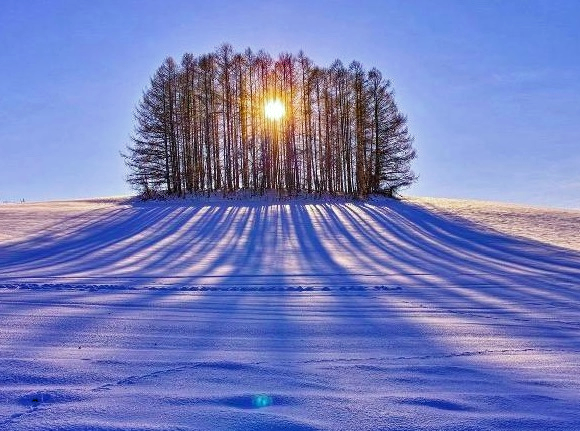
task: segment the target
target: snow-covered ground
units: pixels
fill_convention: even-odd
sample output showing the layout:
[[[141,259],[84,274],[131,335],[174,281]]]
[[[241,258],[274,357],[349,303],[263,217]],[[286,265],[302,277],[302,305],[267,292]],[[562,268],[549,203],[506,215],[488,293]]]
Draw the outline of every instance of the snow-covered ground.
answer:
[[[103,199],[97,200],[0,205],[0,430],[580,430],[580,258],[578,233],[574,226],[580,212],[428,199],[397,202],[378,199],[366,202],[300,200],[277,202],[212,200],[155,202]]]
[[[522,237],[537,240],[580,251],[580,210],[562,209],[550,209],[513,204],[481,201],[469,200],[434,198],[412,198],[410,202],[422,205],[447,215],[462,217],[479,224],[509,235]]]

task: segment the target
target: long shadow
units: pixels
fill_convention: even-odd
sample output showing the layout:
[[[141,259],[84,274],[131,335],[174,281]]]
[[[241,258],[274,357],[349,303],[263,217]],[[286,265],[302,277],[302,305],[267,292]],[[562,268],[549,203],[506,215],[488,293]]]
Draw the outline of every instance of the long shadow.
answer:
[[[182,357],[186,364],[211,355],[232,363],[203,365],[235,371],[241,349],[245,359],[266,363],[252,384],[262,378],[267,389],[278,391],[288,410],[302,408],[314,419],[319,414],[328,426],[299,425],[303,413],[288,417],[287,429],[411,429],[417,410],[428,418],[473,424],[480,420],[488,429],[517,427],[518,413],[532,417],[532,411],[558,390],[532,385],[542,378],[515,364],[507,370],[487,359],[488,347],[498,341],[514,343],[513,351],[550,351],[552,361],[558,355],[577,355],[577,340],[580,329],[563,313],[547,307],[552,299],[569,303],[573,318],[578,316],[580,269],[580,253],[532,241],[488,232],[410,204],[394,202],[382,205],[358,204],[331,205],[290,203],[286,205],[238,204],[200,205],[136,205],[104,214],[101,218],[59,232],[57,227],[23,241],[0,245],[0,275],[25,278],[30,274],[72,277],[81,272],[118,277],[117,284],[125,284],[121,276],[145,277],[136,291],[118,300],[112,317],[110,307],[93,307],[87,316],[81,310],[48,319],[21,338],[8,340],[16,350],[19,343],[39,346],[35,354],[47,353],[42,344],[50,335],[61,334],[49,348],[57,350],[81,342],[103,342],[98,333],[107,324],[114,333],[115,317],[131,323],[120,345],[135,347],[129,339],[133,331],[141,335],[151,328],[162,348],[172,349],[172,331],[189,331],[180,340],[191,340],[190,352]],[[174,299],[179,288],[190,283],[222,288],[267,284],[287,287],[296,280],[333,287],[337,284],[365,284],[359,274],[372,274],[389,285],[389,275],[399,275],[400,290],[376,290],[369,284],[356,291],[318,292],[313,298],[323,303],[311,302],[309,292],[199,292],[176,307],[185,311],[182,323],[152,319],[150,328],[139,322],[166,301]],[[467,336],[455,341],[436,329],[446,319],[471,328],[484,328],[487,339],[471,341]],[[212,400],[223,412],[246,406],[243,396]],[[147,289],[148,282],[176,275],[175,286],[164,289]],[[26,311],[13,304],[0,304],[0,316],[37,310],[31,303]],[[388,418],[379,414],[387,409],[409,414],[391,425]],[[533,424],[525,424],[517,429],[545,428],[552,423],[542,416]],[[341,410],[341,403],[365,398],[369,405]],[[85,294],[63,293],[62,302],[99,294],[90,291]],[[282,416],[263,414],[259,419],[278,426]],[[288,388],[313,398],[302,400],[288,392]],[[313,392],[299,381],[303,379],[318,385]],[[209,309],[216,310],[196,323],[194,319]],[[563,413],[564,426],[569,426],[575,418]],[[507,410],[513,416],[493,417],[493,413]],[[466,379],[472,392],[463,395]],[[289,386],[279,385],[280,375],[287,381]],[[311,319],[312,326],[305,325],[301,318]],[[471,285],[460,274],[470,275]],[[258,421],[256,429],[268,429]],[[296,295],[304,300],[297,307]]]
[[[48,276],[56,267],[65,267],[59,272],[66,275],[67,271],[75,272],[93,269],[120,262],[127,257],[154,244],[161,239],[173,233],[189,216],[181,210],[176,211],[169,208],[157,208],[140,211],[129,209],[115,211],[100,220],[74,230],[51,242],[47,242],[43,235],[20,243],[13,243],[0,248],[0,272],[12,267],[13,271],[24,272],[28,270],[46,271]],[[135,244],[127,244],[123,248],[112,250],[107,255],[101,252],[133,239],[141,237],[137,242],[139,249],[135,249]],[[143,236],[148,231],[152,236]]]
[[[395,225],[409,227],[408,234],[415,231],[414,240],[429,239],[444,247],[446,251],[455,250],[466,255],[468,264],[474,264],[474,260],[482,259],[486,262],[501,262],[501,266],[521,269],[527,267],[530,272],[535,269],[539,271],[554,272],[576,276],[580,275],[580,253],[531,240],[523,239],[479,229],[474,225],[436,214],[420,206],[401,202],[393,202],[389,204],[390,210],[387,216],[384,207],[376,207],[364,206],[377,221],[384,223],[387,217],[397,217],[400,221]]]
[[[287,205],[262,205],[166,206],[137,206],[109,212],[97,220],[78,224],[77,228],[54,234],[53,242],[43,233],[21,242],[0,245],[0,275],[17,277],[38,276],[74,277],[86,275],[141,278],[176,277],[177,283],[213,280],[213,284],[257,283],[263,275],[265,282],[283,284],[294,278],[333,284],[340,275],[342,283],[356,284],[363,281],[358,275],[367,273],[379,277],[394,274],[420,284],[466,282],[460,275],[471,275],[471,281],[489,285],[526,284],[531,276],[543,278],[545,283],[560,282],[575,283],[580,276],[580,253],[536,242],[483,231],[436,214],[415,205],[393,202],[383,206],[343,204],[332,205],[291,203]],[[432,281],[425,281],[420,275],[432,276]]]
[[[462,275],[468,275],[482,283],[495,284],[536,276],[560,282],[576,282],[580,277],[580,253],[537,242],[481,230],[468,224],[436,214],[416,205],[394,202],[379,206],[367,204],[307,204],[293,202],[286,204],[215,204],[131,206],[113,210],[85,223],[79,220],[75,227],[59,232],[56,227],[24,240],[0,245],[0,276],[17,278],[34,277],[91,278],[105,275],[112,278],[175,277],[178,282],[215,279],[215,284],[239,279],[241,283],[279,280],[279,285],[303,277],[306,282],[317,279],[319,283],[334,283],[339,275],[344,283],[365,283],[361,275],[386,276],[392,273],[424,284],[419,275],[426,275],[449,281]]]

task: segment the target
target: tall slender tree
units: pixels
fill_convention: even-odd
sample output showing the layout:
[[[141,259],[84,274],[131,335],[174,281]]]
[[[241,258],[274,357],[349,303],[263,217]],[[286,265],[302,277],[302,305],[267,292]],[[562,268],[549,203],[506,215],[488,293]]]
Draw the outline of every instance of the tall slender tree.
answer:
[[[361,195],[376,193],[393,195],[417,179],[409,166],[416,156],[406,117],[398,111],[390,81],[384,79],[376,68],[366,72],[360,63],[353,61],[347,69],[338,59],[328,68],[319,68],[301,51],[297,56],[282,52],[275,61],[265,51],[236,53],[230,44],[223,44],[215,52],[198,56],[184,54],[180,66],[169,56],[155,73],[135,110],[135,130],[124,156],[130,170],[128,181],[137,189],[147,194],[158,192],[174,194],[221,190],[226,193],[244,189],[260,194],[271,188],[281,194],[293,194],[298,192]],[[284,107],[285,115],[278,117],[265,112],[264,106],[274,101]]]

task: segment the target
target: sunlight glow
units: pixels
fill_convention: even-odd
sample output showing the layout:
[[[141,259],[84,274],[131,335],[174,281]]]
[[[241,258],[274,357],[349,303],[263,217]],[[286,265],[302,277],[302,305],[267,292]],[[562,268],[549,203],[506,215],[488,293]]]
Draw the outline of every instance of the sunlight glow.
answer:
[[[264,107],[265,111],[265,115],[267,119],[274,120],[279,120],[284,116],[285,112],[285,108],[283,104],[280,100],[274,99],[275,100],[270,100],[266,102]]]

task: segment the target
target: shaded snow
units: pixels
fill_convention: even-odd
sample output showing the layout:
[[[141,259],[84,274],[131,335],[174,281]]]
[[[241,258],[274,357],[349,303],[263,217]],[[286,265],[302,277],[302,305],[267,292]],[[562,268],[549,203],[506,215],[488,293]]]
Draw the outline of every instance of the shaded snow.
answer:
[[[13,430],[356,430],[580,430],[580,252],[527,238],[479,228],[484,204],[474,210],[473,219],[465,206],[385,201],[320,203],[315,201],[270,203],[214,201],[133,203],[119,199],[0,206],[0,349],[0,429]],[[524,227],[531,219],[520,210],[511,212],[512,224]],[[551,213],[551,224],[569,223]],[[484,217],[494,220],[492,207]]]
[[[411,198],[409,202],[421,205],[445,215],[462,217],[485,227],[510,235],[542,241],[547,243],[580,251],[580,210],[544,208],[504,203],[469,200],[434,198]]]

